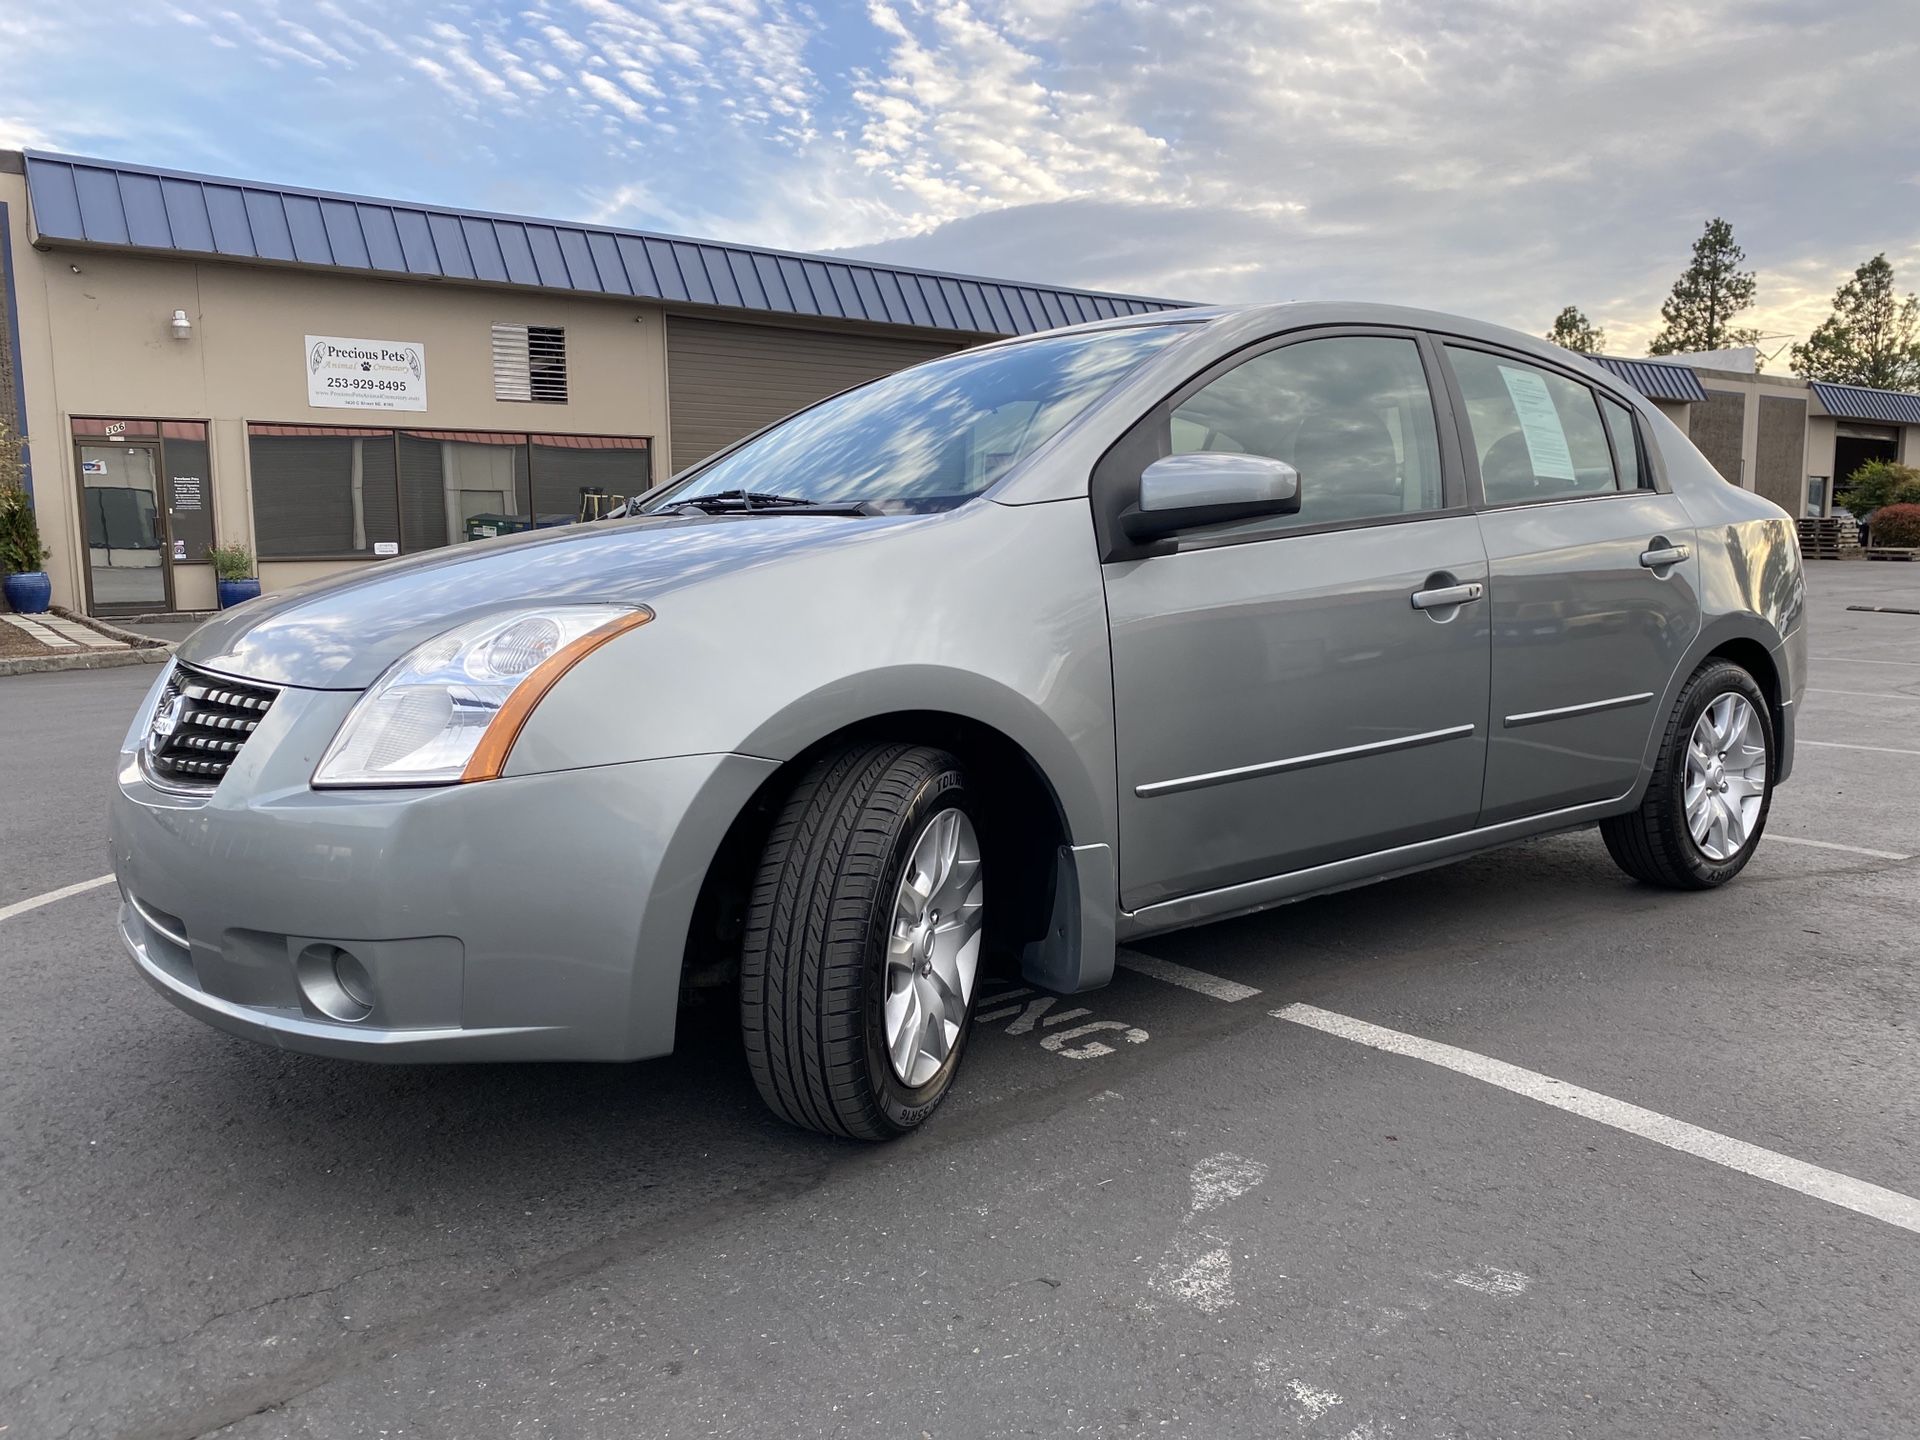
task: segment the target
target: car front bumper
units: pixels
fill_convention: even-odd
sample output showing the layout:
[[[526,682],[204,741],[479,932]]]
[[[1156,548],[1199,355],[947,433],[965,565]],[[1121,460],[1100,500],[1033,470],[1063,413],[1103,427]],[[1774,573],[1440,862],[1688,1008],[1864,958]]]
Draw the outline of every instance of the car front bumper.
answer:
[[[120,933],[140,973],[175,1004],[217,1027],[285,1049],[373,1060],[628,1060],[671,1050],[687,929],[707,868],[727,829],[776,762],[732,754],[692,755],[434,788],[314,791],[307,781],[355,694],[285,689],[211,796],[186,796],[154,785],[139,761],[136,731],[122,751],[111,811],[111,850],[121,896]]]

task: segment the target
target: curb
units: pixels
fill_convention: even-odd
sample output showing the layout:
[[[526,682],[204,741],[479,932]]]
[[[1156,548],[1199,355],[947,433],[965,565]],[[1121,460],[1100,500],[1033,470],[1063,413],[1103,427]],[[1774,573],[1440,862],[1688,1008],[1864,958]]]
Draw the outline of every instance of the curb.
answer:
[[[171,650],[174,642],[166,641],[118,626],[96,617],[80,615],[62,606],[49,606],[50,612],[76,623],[141,649],[161,646]]]
[[[118,627],[93,617],[78,615],[61,606],[49,606],[51,613],[121,641],[132,648],[121,650],[98,650],[72,654],[57,654],[0,659],[0,677],[77,670],[96,670],[146,664],[160,664],[171,658],[175,644]]]
[[[200,623],[216,617],[223,612],[217,610],[152,612],[119,617],[131,623],[163,623],[186,622]],[[85,623],[100,625],[104,623],[96,618],[89,617]]]
[[[147,648],[113,651],[96,651],[73,655],[31,656],[0,660],[0,677],[72,670],[94,670],[139,665],[161,664],[171,658],[172,646],[163,642]]]

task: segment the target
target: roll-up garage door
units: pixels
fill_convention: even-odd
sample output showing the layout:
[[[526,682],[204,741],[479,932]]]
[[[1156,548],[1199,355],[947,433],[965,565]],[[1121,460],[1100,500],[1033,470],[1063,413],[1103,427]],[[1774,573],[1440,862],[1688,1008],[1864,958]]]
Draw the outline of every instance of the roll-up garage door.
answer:
[[[676,472],[767,424],[832,393],[962,347],[952,342],[903,339],[669,317],[667,321],[668,379],[672,471]]]

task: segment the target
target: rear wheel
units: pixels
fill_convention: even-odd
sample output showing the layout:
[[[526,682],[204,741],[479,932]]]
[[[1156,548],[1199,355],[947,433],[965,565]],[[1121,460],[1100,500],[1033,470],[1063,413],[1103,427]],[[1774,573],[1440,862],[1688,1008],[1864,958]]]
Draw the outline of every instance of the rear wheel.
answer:
[[[965,776],[955,757],[933,748],[893,744],[855,746],[824,758],[808,771],[785,805],[764,850],[748,912],[741,971],[742,1026],[750,1067],[763,1099],[784,1120],[830,1134],[881,1140],[917,1127],[947,1093],[965,1048],[979,968],[984,912],[983,857]]]
[[[1646,794],[1638,811],[1602,822],[1601,831],[1611,855],[1624,871],[1638,880],[1671,888],[1706,889],[1725,883],[1746,866],[1763,832],[1772,794],[1774,737],[1769,705],[1747,670],[1728,661],[1712,660],[1701,667],[1683,690],[1672,714]]]

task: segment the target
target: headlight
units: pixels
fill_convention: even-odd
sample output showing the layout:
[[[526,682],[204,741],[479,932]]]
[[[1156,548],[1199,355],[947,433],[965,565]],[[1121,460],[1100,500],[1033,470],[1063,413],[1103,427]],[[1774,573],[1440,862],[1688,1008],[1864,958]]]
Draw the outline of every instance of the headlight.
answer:
[[[469,622],[421,644],[386,672],[355,704],[319,764],[312,781],[315,787],[430,785],[497,778],[522,726],[542,697],[574,664],[610,639],[653,618],[645,607],[586,604],[527,607]]]

